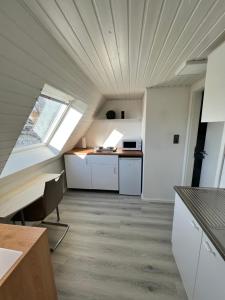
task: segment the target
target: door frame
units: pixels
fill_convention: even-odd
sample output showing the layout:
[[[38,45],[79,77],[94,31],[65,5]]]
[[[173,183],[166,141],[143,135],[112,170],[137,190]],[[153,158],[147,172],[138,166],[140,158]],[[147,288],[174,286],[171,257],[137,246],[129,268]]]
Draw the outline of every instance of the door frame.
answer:
[[[190,94],[190,99],[188,117],[187,128],[186,133],[185,148],[183,168],[182,177],[182,185],[184,185],[191,186],[192,180],[193,171],[194,163],[194,152],[197,140],[198,129],[199,125],[199,120],[201,107],[202,93],[204,89],[205,85],[205,79],[200,81],[199,81],[191,87]]]
[[[190,94],[190,99],[188,117],[187,128],[186,132],[185,149],[183,166],[182,179],[182,185],[191,186],[193,172],[194,162],[194,152],[197,139],[198,128],[199,120],[201,105],[202,93],[204,89],[205,85],[205,79],[199,81],[191,87]],[[214,187],[219,187],[223,169],[224,162],[225,146],[225,124],[224,126],[223,134],[221,138],[221,145],[219,151],[218,157],[216,175],[215,173]]]

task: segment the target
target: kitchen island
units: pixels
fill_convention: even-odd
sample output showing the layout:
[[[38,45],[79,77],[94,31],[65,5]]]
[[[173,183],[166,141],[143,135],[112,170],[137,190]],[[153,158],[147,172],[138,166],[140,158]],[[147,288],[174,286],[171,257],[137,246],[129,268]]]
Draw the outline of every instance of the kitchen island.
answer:
[[[58,300],[50,255],[47,232],[47,228],[42,228],[23,226],[4,224],[0,224],[0,294],[0,300]],[[5,265],[4,273],[1,271]]]
[[[173,226],[172,237],[172,247],[174,256],[189,300],[191,299],[198,300],[210,300],[214,299],[219,300],[225,299],[225,287],[224,283],[225,277],[225,189],[205,188],[179,187],[175,187],[176,195],[175,202]]]

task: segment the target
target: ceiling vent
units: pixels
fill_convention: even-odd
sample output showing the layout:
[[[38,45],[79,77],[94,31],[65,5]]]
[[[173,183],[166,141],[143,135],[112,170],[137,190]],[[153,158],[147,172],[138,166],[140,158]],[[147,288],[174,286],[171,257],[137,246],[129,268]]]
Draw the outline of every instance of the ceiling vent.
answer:
[[[183,63],[177,70],[175,74],[177,75],[175,76],[195,75],[199,75],[202,74],[206,72],[207,60],[208,59],[201,59],[199,60],[189,60]]]

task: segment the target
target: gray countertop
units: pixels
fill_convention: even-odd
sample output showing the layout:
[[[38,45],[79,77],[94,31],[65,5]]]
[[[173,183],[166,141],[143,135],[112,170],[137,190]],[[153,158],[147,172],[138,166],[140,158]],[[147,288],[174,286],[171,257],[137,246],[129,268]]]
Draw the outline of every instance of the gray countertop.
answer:
[[[197,188],[189,187],[175,186],[174,188],[193,215],[211,241],[225,261],[225,189],[213,188]]]

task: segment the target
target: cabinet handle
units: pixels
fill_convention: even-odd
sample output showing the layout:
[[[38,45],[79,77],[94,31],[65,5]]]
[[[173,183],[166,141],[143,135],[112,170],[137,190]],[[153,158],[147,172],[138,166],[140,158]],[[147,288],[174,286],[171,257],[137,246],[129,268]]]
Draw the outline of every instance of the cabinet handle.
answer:
[[[191,224],[195,229],[199,231],[200,228],[199,227],[195,222],[193,219],[191,222]]]
[[[116,167],[114,167],[114,173],[116,176]]]
[[[212,249],[210,245],[206,240],[204,243],[206,249],[209,253],[213,254],[214,257],[216,257],[216,254]]]

